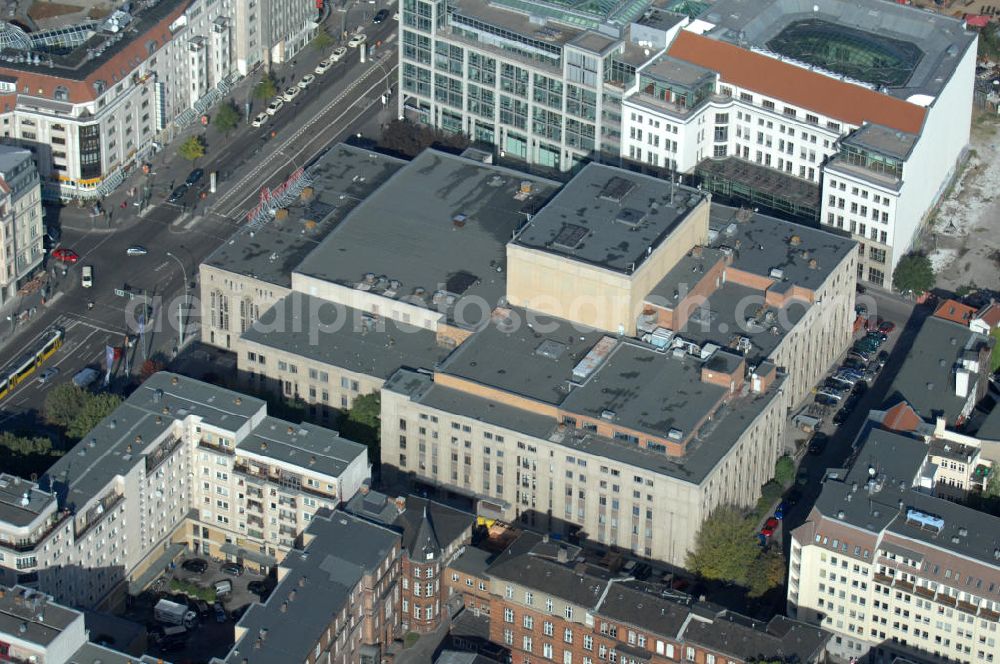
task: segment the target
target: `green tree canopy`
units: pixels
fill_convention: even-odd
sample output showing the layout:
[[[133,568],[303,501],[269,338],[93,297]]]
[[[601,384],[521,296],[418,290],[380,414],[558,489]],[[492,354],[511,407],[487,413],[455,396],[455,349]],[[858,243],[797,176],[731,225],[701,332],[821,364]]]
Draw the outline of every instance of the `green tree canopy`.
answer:
[[[333,38],[326,29],[320,29],[312,40],[311,44],[314,49],[321,51],[323,51],[329,48],[335,43]]]
[[[66,429],[66,435],[70,438],[76,440],[82,439],[85,435],[121,404],[122,400],[119,396],[108,393],[99,393],[95,394],[87,393],[87,398],[80,412]]]
[[[82,410],[86,397],[86,392],[71,383],[63,383],[49,390],[45,398],[44,407],[45,418],[48,423],[67,428]]]
[[[757,561],[751,565],[747,571],[748,597],[760,597],[783,583],[787,566],[784,558],[780,551],[775,547],[758,557]]]
[[[901,258],[893,274],[893,287],[900,292],[911,291],[915,293],[921,293],[931,290],[935,284],[935,277],[932,265],[928,257],[921,254],[909,254]]]
[[[194,161],[204,156],[206,151],[206,147],[203,139],[199,136],[191,136],[182,143],[179,147],[178,152],[181,157],[190,161]]]
[[[268,100],[276,96],[278,92],[277,84],[270,72],[265,72],[260,80],[254,88],[254,95],[257,99]]]
[[[220,131],[224,133],[228,133],[237,127],[240,119],[240,114],[234,105],[231,101],[227,101],[219,105],[215,113],[213,120],[213,125]]]
[[[777,461],[775,465],[775,481],[784,487],[789,486],[794,480],[796,470],[794,461],[789,455],[782,455]]]
[[[340,432],[344,437],[367,446],[369,451],[369,457],[373,463],[377,463],[379,458],[378,454],[380,435],[380,396],[377,391],[369,394],[360,396],[355,399],[351,408],[346,414],[340,425]]]
[[[52,444],[51,440],[45,437],[38,437],[18,436],[11,432],[0,432],[0,447],[8,451],[12,454],[20,456],[38,454],[51,454],[52,450]]]
[[[749,569],[757,557],[759,551],[754,535],[754,524],[736,508],[731,506],[723,506],[716,509],[701,526],[697,536],[694,550],[688,555],[686,567],[706,579],[743,582]]]

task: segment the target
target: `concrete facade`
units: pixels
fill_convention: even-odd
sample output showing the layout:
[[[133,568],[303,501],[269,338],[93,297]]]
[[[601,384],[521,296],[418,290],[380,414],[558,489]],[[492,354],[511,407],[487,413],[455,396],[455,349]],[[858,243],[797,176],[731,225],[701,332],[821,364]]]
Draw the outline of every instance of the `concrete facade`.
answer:
[[[41,193],[38,173],[29,151],[0,145],[0,306],[15,297],[18,289],[25,280],[41,263],[44,256]]]

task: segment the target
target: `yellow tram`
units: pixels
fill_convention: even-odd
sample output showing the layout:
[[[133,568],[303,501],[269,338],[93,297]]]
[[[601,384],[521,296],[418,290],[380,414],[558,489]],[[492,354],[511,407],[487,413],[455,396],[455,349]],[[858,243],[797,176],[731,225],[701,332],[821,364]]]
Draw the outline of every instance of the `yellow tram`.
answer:
[[[27,352],[15,361],[9,364],[0,371],[0,399],[4,398],[18,385],[33,373],[41,364],[55,353],[63,345],[64,331],[60,328],[54,327],[45,331],[32,343]]]

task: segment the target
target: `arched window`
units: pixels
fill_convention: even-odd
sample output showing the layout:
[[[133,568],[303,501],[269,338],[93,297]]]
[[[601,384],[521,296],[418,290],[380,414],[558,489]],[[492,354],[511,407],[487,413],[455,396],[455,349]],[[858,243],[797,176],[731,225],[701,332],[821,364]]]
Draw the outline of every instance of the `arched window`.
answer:
[[[69,92],[67,87],[61,85],[55,87],[53,94],[53,98],[58,101],[69,101]]]

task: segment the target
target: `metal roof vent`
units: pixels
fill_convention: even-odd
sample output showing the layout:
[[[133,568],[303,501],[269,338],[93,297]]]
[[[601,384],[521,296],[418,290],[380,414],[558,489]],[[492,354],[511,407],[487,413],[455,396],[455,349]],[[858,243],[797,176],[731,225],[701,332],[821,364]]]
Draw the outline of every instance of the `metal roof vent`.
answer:
[[[675,428],[671,428],[668,432],[668,438],[675,441],[680,441],[683,437],[683,431],[679,429]]]
[[[792,235],[789,240],[789,244],[793,246],[799,246],[801,243],[801,238],[800,236],[796,234],[797,235]]]
[[[611,410],[602,410],[601,418],[607,420],[614,420],[615,416],[615,412]]]
[[[782,269],[778,268],[771,268],[769,275],[771,278],[780,280],[784,278],[784,274]]]
[[[968,536],[968,532],[967,528],[961,526],[958,530],[958,535],[962,537],[964,537]]]
[[[837,518],[843,520],[845,516],[845,512],[842,510],[837,512]]]

